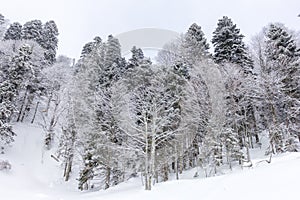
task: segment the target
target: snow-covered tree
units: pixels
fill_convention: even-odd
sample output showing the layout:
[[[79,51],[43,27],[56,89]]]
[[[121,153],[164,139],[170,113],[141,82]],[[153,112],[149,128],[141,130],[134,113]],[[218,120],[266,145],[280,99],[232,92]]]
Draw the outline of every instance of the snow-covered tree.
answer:
[[[40,43],[42,40],[42,36],[43,26],[41,21],[39,20],[34,20],[27,22],[23,25],[22,30],[22,39],[27,40],[33,40],[40,44]]]
[[[131,58],[129,59],[128,68],[132,68],[137,66],[141,64],[146,61],[146,57],[145,59],[144,54],[141,48],[137,48],[136,46],[133,46],[131,50],[131,54],[132,54]]]
[[[14,136],[16,135],[12,129],[12,125],[8,122],[10,122],[10,118],[14,109],[14,105],[12,101],[10,101],[10,98],[12,98],[14,94],[13,95],[13,91],[7,91],[6,88],[9,89],[7,88],[11,85],[4,85],[10,83],[1,83],[0,88],[0,98],[1,96],[0,103],[0,143],[1,153],[4,153],[4,146],[6,146],[10,144],[14,141]]]
[[[182,54],[182,46],[184,39],[184,35],[181,35],[180,37],[167,43],[163,46],[162,50],[159,51],[156,58],[157,63],[158,63],[164,66],[174,66],[178,61],[178,60]]]
[[[240,69],[232,64],[231,65],[227,64],[228,65],[223,66],[222,70],[224,78],[226,93],[224,97],[226,102],[226,120],[224,126],[224,136],[228,136],[228,131],[235,135],[236,139],[238,140],[238,144],[239,148],[245,148],[247,152],[247,159],[244,161],[250,162],[251,160],[249,152],[249,149],[254,147],[254,143],[259,143],[259,138],[257,132],[256,124],[256,120],[254,110],[255,103],[254,99],[257,98],[258,94],[256,87],[258,85],[252,75],[253,74],[245,74],[242,69]],[[242,158],[241,156],[238,163],[241,164]],[[230,141],[234,138],[229,138]],[[225,141],[226,144],[226,138]]]
[[[274,109],[278,110],[277,115],[277,122],[275,126],[276,131],[273,131],[275,135],[281,134],[277,137],[271,135],[271,142],[273,138],[281,138],[278,142],[284,144],[276,144],[280,147],[276,149],[280,151],[290,150],[294,151],[297,149],[293,148],[285,147],[285,145],[292,147],[296,141],[297,143],[296,137],[300,135],[299,131],[299,104],[300,94],[299,79],[300,71],[299,67],[300,63],[300,51],[292,35],[288,33],[285,27],[281,25],[270,24],[267,30],[266,37],[266,49],[267,73],[275,73],[280,91],[282,95],[281,100],[277,102]],[[282,123],[283,125],[278,125]]]
[[[122,57],[121,59],[121,47],[119,42],[117,38],[116,38],[111,35],[109,35],[108,38],[106,45],[105,51],[104,66],[105,76],[106,80],[104,82],[108,83],[107,84],[111,83],[111,82],[119,79],[123,71],[125,71],[126,65],[125,61]]]
[[[18,55],[14,56],[6,74],[4,78],[1,77],[2,81],[0,85],[0,99],[1,117],[0,121],[1,127],[1,146],[9,144],[14,141],[13,137],[16,135],[12,130],[11,123],[10,125],[11,118],[13,114],[16,110],[16,98],[19,94],[22,86],[24,82],[26,75],[32,73],[31,55],[32,53],[30,45],[24,45],[18,50]]]
[[[241,165],[243,157],[243,153],[239,144],[239,136],[237,132],[236,132],[231,128],[227,128],[222,132],[221,136],[222,144],[224,145],[225,151],[226,161],[228,164],[230,169],[232,169],[232,162],[234,161],[238,161]]]
[[[176,78],[168,79],[168,72],[160,70],[156,72],[153,69],[148,63],[137,67],[128,74],[128,79],[125,79],[119,83],[121,88],[119,91],[123,91],[121,104],[123,105],[118,115],[118,121],[122,130],[123,130],[127,137],[127,141],[130,145],[132,149],[138,149],[139,153],[143,155],[144,169],[143,173],[145,180],[145,189],[150,190],[155,173],[158,168],[156,160],[158,152],[165,146],[175,140],[176,135],[179,131],[180,115],[180,91],[176,90]],[[124,94],[124,84],[127,88]]]
[[[44,51],[35,41],[29,40],[30,41],[25,40],[15,41],[11,40],[12,44],[12,48],[14,49],[23,44],[27,44],[29,45],[32,52],[31,57],[31,65],[32,63],[31,73],[29,73],[24,77],[24,81],[22,85],[20,93],[18,96],[18,111],[16,114],[16,121],[20,121],[22,122],[27,118],[32,116],[31,113],[33,106],[34,100],[41,96],[44,92],[45,87],[42,85],[43,78],[41,74],[41,71],[43,67],[47,67],[47,65],[45,65],[44,58],[43,53],[44,55]]]
[[[76,144],[78,143],[78,139],[77,130],[75,123],[74,103],[72,100],[73,96],[69,96],[68,105],[66,108],[66,112],[65,117],[66,119],[64,124],[62,127],[62,133],[60,138],[59,145],[57,152],[58,156],[57,157],[61,160],[62,160],[64,169],[63,176],[66,182],[67,181],[68,181],[70,177],[73,168],[73,164],[76,154]]]
[[[41,73],[43,78],[43,85],[46,91],[44,95],[43,95],[45,100],[42,101],[43,111],[41,113],[43,121],[42,125],[45,132],[45,146],[48,151],[51,147],[54,139],[55,133],[55,128],[58,122],[60,117],[62,117],[63,113],[67,109],[69,94],[72,82],[72,76],[73,70],[72,66],[71,59],[64,56],[59,56],[57,60],[53,65],[43,69]]]
[[[111,36],[107,44],[103,43],[100,38],[95,38],[95,40],[85,45],[83,49],[81,59],[78,64],[77,69],[76,80],[78,87],[83,89],[76,92],[77,98],[84,96],[86,99],[75,99],[75,103],[76,113],[85,113],[76,117],[75,124],[78,128],[79,138],[84,141],[82,148],[84,149],[83,158],[85,164],[81,170],[79,180],[79,189],[88,189],[97,186],[106,189],[119,182],[116,177],[121,173],[118,167],[120,162],[116,156],[118,151],[115,149],[122,143],[122,139],[119,135],[120,131],[116,123],[112,113],[111,92],[111,87],[120,75],[119,67],[124,67],[127,65],[120,65],[123,59],[120,56],[120,48],[117,40]],[[95,178],[105,180],[91,183]],[[86,164],[91,162],[94,164]]]
[[[236,64],[242,67],[245,73],[252,73],[253,66],[253,62],[250,57],[248,53],[247,47],[243,41],[244,36],[240,32],[240,31],[235,24],[233,24],[232,20],[225,15],[223,18],[218,21],[216,30],[213,32],[212,43],[214,47],[214,53],[213,58],[216,63],[227,63],[227,62]]]
[[[195,23],[193,23],[189,28],[187,32],[184,36],[183,45],[182,43],[183,59],[187,60],[191,63],[195,63],[196,60],[200,60],[209,55],[208,48],[209,50],[209,44],[208,44],[203,32],[202,31],[200,26]]]
[[[4,36],[4,40],[21,40],[22,38],[22,25],[20,23],[16,22],[15,22],[11,24],[7,30]]]
[[[45,59],[51,64],[55,61],[57,46],[58,48],[58,29],[55,22],[51,20],[51,21],[46,22],[43,26],[41,40],[40,45],[46,50],[45,53]]]
[[[7,21],[4,16],[0,13],[0,39],[2,40],[6,30],[7,26]]]

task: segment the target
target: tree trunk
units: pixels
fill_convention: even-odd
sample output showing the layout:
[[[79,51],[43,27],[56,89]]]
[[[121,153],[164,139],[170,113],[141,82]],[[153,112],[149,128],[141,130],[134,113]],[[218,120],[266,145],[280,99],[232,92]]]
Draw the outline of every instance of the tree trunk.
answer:
[[[46,147],[49,151],[51,149],[51,145],[53,141],[54,135],[54,129],[56,122],[58,105],[60,104],[56,103],[55,106],[50,122],[47,132],[45,142]]]
[[[53,93],[52,91],[47,102],[47,105],[45,111],[45,116],[48,116],[48,114],[50,106],[51,101],[53,97]]]
[[[37,102],[34,113],[31,123],[33,123],[35,119],[38,108],[38,107],[40,103],[41,102]]]
[[[108,167],[107,166],[106,171],[105,185],[105,189],[108,189],[110,187],[110,183],[111,169],[112,168]]]
[[[155,175],[155,183],[158,183],[159,181],[159,174],[156,170]]]
[[[169,178],[168,173],[169,169],[168,164],[165,164],[163,168],[163,180],[164,182],[168,181]]]
[[[179,173],[178,166],[179,168],[178,163],[178,159],[176,156],[175,163],[175,168],[176,180],[179,180]]]
[[[34,94],[30,93],[32,94],[29,93],[26,104],[25,108],[22,114],[21,121],[22,123],[26,115],[27,114],[29,113],[31,108],[30,108],[32,104],[34,98]]]
[[[155,142],[153,137],[151,143],[151,148],[150,155],[146,152],[146,162],[145,179],[145,190],[151,190],[152,183],[152,179],[154,174],[154,158],[153,153],[155,156],[155,146],[153,150],[153,145],[155,145]],[[146,143],[146,151],[149,151],[147,146],[149,145],[147,138]]]
[[[17,121],[18,122],[19,122],[22,114],[25,103],[27,98],[28,90],[26,90],[25,93],[21,106],[18,114]]]
[[[72,170],[73,156],[73,154],[71,154],[67,162],[66,163],[65,174],[64,172],[65,181],[68,181],[70,177],[70,174]]]

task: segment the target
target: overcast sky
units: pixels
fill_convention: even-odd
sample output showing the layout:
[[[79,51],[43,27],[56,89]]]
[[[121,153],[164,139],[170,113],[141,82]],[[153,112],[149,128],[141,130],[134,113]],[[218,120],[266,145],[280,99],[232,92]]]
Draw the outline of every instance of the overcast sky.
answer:
[[[27,21],[34,19],[40,19],[43,23],[49,20],[54,20],[58,26],[60,34],[59,37],[59,48],[58,53],[78,58],[80,54],[82,47],[86,42],[90,41],[97,35],[106,40],[108,34],[116,35],[130,30],[144,28],[160,28],[172,30],[178,32],[185,32],[191,23],[195,22],[201,26],[209,41],[211,39],[211,34],[214,30],[218,19],[225,15],[229,16],[237,25],[248,40],[253,35],[261,30],[261,28],[270,22],[280,22],[285,24],[289,28],[300,31],[300,17],[296,17],[300,12],[300,0],[3,0],[1,3],[0,12],[11,22],[19,22],[23,24]]]

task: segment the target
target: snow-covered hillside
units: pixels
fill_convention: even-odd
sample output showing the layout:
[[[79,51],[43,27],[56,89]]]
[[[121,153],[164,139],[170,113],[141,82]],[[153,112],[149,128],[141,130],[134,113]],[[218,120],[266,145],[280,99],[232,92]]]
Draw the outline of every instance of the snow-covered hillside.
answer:
[[[43,132],[39,127],[26,124],[16,124],[15,129],[18,134],[14,146],[4,155],[0,155],[0,159],[4,160],[8,158],[13,168],[9,171],[0,171],[0,199],[21,200],[33,200],[37,199],[56,200],[81,200],[79,199],[91,200],[106,199],[104,200],[128,199],[132,200],[139,199],[170,199],[177,200],[198,198],[203,200],[220,199],[241,199],[245,200],[250,199],[270,199],[274,200],[291,199],[297,199],[300,176],[299,170],[300,164],[300,153],[289,153],[274,157],[271,164],[265,162],[261,162],[262,158],[253,160],[253,167],[241,169],[237,169],[225,175],[209,178],[192,178],[195,170],[186,173],[181,180],[157,184],[154,186],[152,191],[144,191],[139,178],[129,180],[105,191],[87,192],[79,192],[76,188],[75,176],[69,183],[65,183],[61,178],[61,170],[58,162],[51,158],[51,152],[46,152],[42,151]]]

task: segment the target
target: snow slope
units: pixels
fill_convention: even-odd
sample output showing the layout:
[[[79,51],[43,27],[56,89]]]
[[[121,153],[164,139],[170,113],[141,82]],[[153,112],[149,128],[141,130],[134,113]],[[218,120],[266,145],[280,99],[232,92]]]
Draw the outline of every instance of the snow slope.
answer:
[[[299,199],[298,191],[300,178],[300,153],[294,153],[285,154],[274,157],[271,164],[265,162],[261,162],[262,159],[254,159],[252,168],[237,169],[225,175],[209,178],[202,178],[192,179],[193,171],[187,172],[184,176],[185,179],[157,184],[154,186],[152,191],[144,191],[140,179],[133,179],[105,191],[89,192],[80,192],[76,190],[76,180],[66,183],[61,179],[61,170],[59,164],[49,156],[51,152],[42,152],[43,131],[38,127],[21,124],[16,124],[15,129],[18,134],[13,148],[9,149],[5,155],[0,155],[0,160],[9,159],[12,165],[12,170],[7,172],[0,170],[0,200],[37,200],[41,199],[48,200],[99,200],[103,199],[108,200],[139,200],[168,199],[177,200],[197,198],[204,200],[231,199],[229,200],[241,199],[245,200],[262,199],[282,200],[283,199]]]

